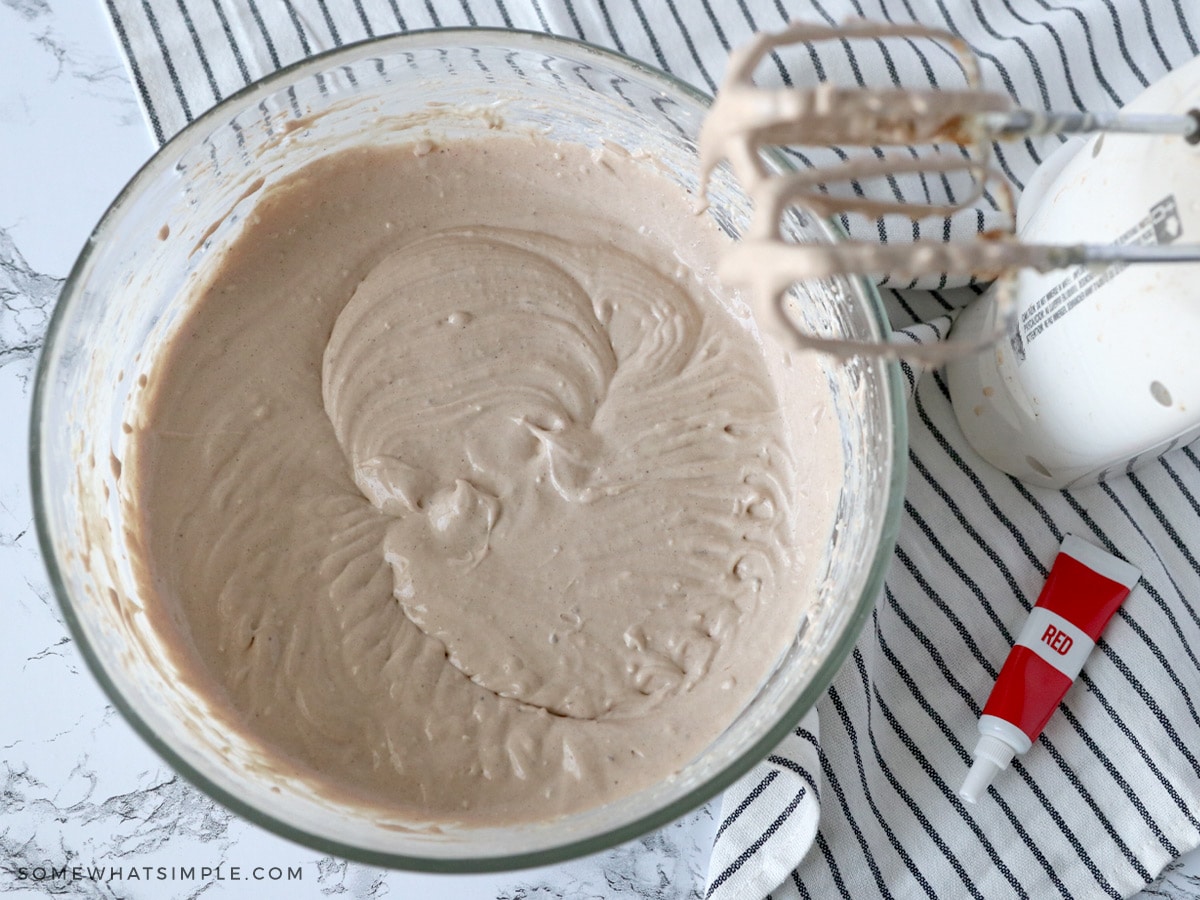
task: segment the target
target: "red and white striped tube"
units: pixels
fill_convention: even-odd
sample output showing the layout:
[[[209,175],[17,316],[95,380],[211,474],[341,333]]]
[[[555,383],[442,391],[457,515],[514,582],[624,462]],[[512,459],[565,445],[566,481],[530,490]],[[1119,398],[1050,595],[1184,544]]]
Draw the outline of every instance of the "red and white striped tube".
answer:
[[[1140,578],[1140,572],[1130,564],[1070,534],[1065,539],[1041,593],[1004,664],[979,719],[980,740],[974,751],[974,762],[959,793],[968,802],[976,802],[998,772],[1007,768],[1014,755],[1027,752],[1071,686],[1107,623]]]

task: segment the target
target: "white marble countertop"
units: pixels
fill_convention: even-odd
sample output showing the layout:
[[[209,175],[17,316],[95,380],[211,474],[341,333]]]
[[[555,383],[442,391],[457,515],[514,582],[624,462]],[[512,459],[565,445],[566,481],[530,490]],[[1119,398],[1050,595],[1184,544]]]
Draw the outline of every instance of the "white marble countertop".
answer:
[[[197,792],[162,763],[106,701],[69,636],[49,587],[37,546],[28,487],[27,428],[32,374],[44,331],[64,276],[91,228],[119,189],[155,149],[101,6],[96,0],[0,0],[0,424],[0,590],[6,625],[0,633],[0,892],[7,896],[303,898],[339,894],[357,898],[418,897],[547,900],[551,898],[681,898],[702,896],[708,851],[715,828],[716,802],[659,831],[605,853],[554,867],[495,875],[438,876],[388,871],[352,864],[282,840],[236,817]],[[1141,897],[1200,900],[1199,851],[1172,865]],[[97,867],[121,869],[120,878],[92,878]],[[77,867],[65,877],[50,877],[50,869]]]

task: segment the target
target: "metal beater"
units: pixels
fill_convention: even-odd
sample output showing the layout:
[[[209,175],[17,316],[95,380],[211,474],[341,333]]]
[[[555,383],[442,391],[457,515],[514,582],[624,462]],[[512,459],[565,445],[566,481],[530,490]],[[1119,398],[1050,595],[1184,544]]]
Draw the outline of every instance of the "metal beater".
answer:
[[[941,273],[997,278],[995,327],[971,339],[916,346],[855,341],[797,333],[800,344],[843,354],[868,353],[936,365],[992,345],[1009,332],[1015,311],[1011,274],[1026,267],[1040,272],[1072,266],[1200,261],[1200,246],[1113,244],[1050,245],[1023,243],[1016,238],[1012,189],[993,164],[993,142],[1053,133],[1117,132],[1177,136],[1191,144],[1200,144],[1200,109],[1177,115],[1036,111],[1017,108],[1008,96],[982,89],[978,61],[964,41],[950,33],[921,26],[851,20],[838,28],[799,22],[778,33],[762,34],[731,54],[726,78],[705,124],[700,143],[703,188],[716,164],[726,159],[755,206],[751,226],[721,264],[723,278],[779,302],[795,282],[832,277],[890,274],[901,279]],[[885,38],[924,39],[940,42],[955,53],[965,78],[965,89],[864,88],[822,83],[814,88],[760,87],[753,80],[755,70],[770,52],[789,44]],[[795,207],[826,218],[852,213],[876,218],[895,213],[916,220],[948,216],[975,203],[986,191],[1009,221],[1008,228],[986,232],[967,242],[916,241],[891,245],[848,239],[831,244],[799,243],[785,240],[780,226],[786,210]],[[880,200],[828,188],[897,174],[942,175],[957,172],[970,176],[971,189],[953,202],[941,205]],[[836,163],[787,172],[767,163],[762,148],[789,145],[836,148],[871,148],[875,154],[845,155]],[[954,152],[886,154],[880,148],[913,148],[924,145],[956,147]]]

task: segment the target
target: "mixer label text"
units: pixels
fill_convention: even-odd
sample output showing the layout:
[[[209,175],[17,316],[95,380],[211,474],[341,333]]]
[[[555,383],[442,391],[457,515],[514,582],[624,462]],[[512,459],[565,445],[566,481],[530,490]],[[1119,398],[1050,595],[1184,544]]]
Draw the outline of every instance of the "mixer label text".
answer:
[[[1011,346],[1019,363],[1025,360],[1028,346],[1047,330],[1087,298],[1122,272],[1128,263],[1114,263],[1102,269],[1079,266],[1070,269],[1065,277],[1022,311],[1011,338]],[[1182,235],[1182,227],[1174,195],[1169,195],[1151,207],[1147,214],[1112,242],[1118,245],[1147,245],[1172,243]]]

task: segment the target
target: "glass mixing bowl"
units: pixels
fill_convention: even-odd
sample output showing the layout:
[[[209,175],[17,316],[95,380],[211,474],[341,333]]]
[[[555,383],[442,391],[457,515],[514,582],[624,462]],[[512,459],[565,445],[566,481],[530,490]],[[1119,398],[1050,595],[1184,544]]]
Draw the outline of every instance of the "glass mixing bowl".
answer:
[[[407,829],[320,796],[308,784],[267,775],[260,746],[216,715],[165,655],[146,618],[129,551],[137,536],[125,509],[121,465],[131,436],[125,423],[138,385],[184,310],[187,285],[237,232],[259,189],[293,172],[317,155],[368,142],[413,142],[433,120],[441,136],[478,135],[490,126],[483,111],[493,107],[509,127],[533,128],[553,139],[598,146],[604,141],[653,155],[667,176],[692,192],[697,188],[696,141],[709,99],[685,84],[635,61],[586,44],[540,34],[475,29],[412,33],[349,46],[289,67],[237,93],[184,129],[133,178],[98,224],[67,280],[49,328],[35,388],[31,434],[32,480],[38,532],[52,583],[80,651],[113,702],[140,735],[173,767],[206,793],[252,822],[318,850],[377,865],[438,871],[478,871],[544,864],[603,849],[665,824],[714,796],[765,756],[815,703],[856,639],[878,593],[895,538],[902,495],[906,430],[898,367],[875,359],[823,360],[841,426],[846,474],[817,596],[794,640],[747,708],[699,755],[678,772],[645,790],[566,818],[502,828]],[[805,288],[795,304],[812,328],[859,339],[877,340],[888,332],[877,294],[867,282],[843,279]],[[749,220],[748,202],[724,167],[716,175],[709,214],[735,236]],[[833,226],[796,219],[789,224],[800,240],[835,241]]]

